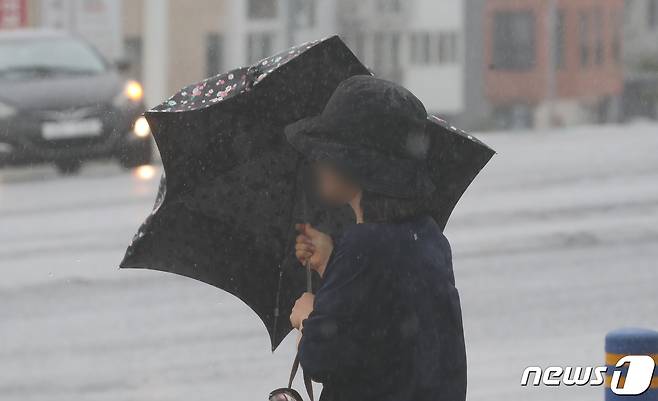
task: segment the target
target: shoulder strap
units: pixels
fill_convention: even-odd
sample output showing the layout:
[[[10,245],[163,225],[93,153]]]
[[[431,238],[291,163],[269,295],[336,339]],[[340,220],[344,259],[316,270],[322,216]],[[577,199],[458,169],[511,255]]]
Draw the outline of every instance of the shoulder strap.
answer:
[[[290,374],[288,385],[288,388],[292,388],[293,381],[295,376],[296,376],[299,366],[299,357],[297,353],[296,355],[293,362],[292,368]]]
[[[290,375],[288,384],[288,388],[292,388],[292,384],[300,365],[299,358],[299,353],[297,352],[294,359]],[[306,277],[307,291],[313,294],[312,277],[312,272],[309,260],[307,261],[304,267],[306,268]],[[309,395],[310,401],[314,401],[312,382],[311,378],[305,373],[303,373],[303,378],[305,387],[308,395]],[[306,197],[304,192],[304,198],[303,198],[305,213],[306,215]]]
[[[300,365],[299,360],[299,356],[300,355],[296,354],[292,367],[290,375],[288,384],[288,388],[292,388],[293,380],[296,375]],[[304,384],[307,392],[311,401],[314,401],[312,382],[310,377],[303,372]]]
[[[303,377],[306,390],[308,395],[309,395],[310,401],[314,401],[314,396],[313,392],[312,381],[310,377],[305,373],[303,373]]]

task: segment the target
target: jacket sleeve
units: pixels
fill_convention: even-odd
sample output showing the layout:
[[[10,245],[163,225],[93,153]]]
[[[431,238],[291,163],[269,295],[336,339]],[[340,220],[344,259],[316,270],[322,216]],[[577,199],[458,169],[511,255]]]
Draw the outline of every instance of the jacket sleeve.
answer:
[[[315,297],[314,310],[303,323],[303,334],[299,347],[300,362],[306,374],[318,382],[323,382],[335,372],[340,370],[341,375],[360,369],[364,347],[364,328],[359,326],[363,323],[361,318],[366,300],[373,285],[373,278],[369,264],[367,243],[352,236],[342,238],[331,257],[325,272],[325,279]]]

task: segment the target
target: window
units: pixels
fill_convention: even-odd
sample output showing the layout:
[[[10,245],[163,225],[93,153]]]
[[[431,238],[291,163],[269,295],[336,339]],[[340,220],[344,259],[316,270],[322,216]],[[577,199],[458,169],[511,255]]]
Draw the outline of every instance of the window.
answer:
[[[458,36],[456,32],[440,32],[436,33],[416,33],[411,36],[411,61],[415,64],[434,64],[436,65],[450,63],[454,63],[458,61]]]
[[[622,20],[618,14],[613,10],[610,15],[610,22],[613,31],[612,36],[612,42],[611,47],[612,57],[614,61],[618,63],[621,62],[621,38],[622,24]]]
[[[527,70],[534,67],[536,59],[535,18],[531,11],[515,11],[511,12],[497,12],[494,16],[493,51],[493,63],[496,69],[511,70]]]
[[[353,51],[356,56],[363,59],[365,56],[365,36],[363,32],[357,31],[352,33],[346,34],[343,38],[349,47]]]
[[[451,51],[449,59],[449,61],[455,63],[459,61],[460,53],[459,38],[457,33],[452,33],[450,37]]]
[[[412,63],[418,63],[419,59],[419,47],[418,40],[419,42],[418,34],[412,34],[410,38],[410,58]]]
[[[440,64],[453,63],[457,62],[458,58],[458,38],[456,32],[443,32],[438,35],[438,61]]]
[[[213,76],[222,72],[223,66],[222,67],[223,51],[223,44],[221,35],[217,33],[209,33],[206,37],[206,76]]]
[[[389,33],[390,47],[390,52],[389,63],[392,68],[398,68],[400,65],[400,33]]]
[[[124,41],[124,55],[126,59],[130,64],[130,71],[128,71],[129,76],[135,79],[140,80],[142,79],[142,60],[143,56],[142,43],[142,39],[139,37],[127,37]]]
[[[377,73],[381,74],[386,78],[392,79],[393,78],[392,74],[399,69],[400,63],[400,34],[397,32],[376,32],[373,37],[373,67]]]
[[[648,2],[647,7],[648,5],[647,14],[647,23],[650,28],[654,29],[658,27],[658,0],[648,0]]]
[[[311,28],[315,25],[316,21],[317,4],[317,0],[298,0],[293,2],[295,7],[293,11],[294,15],[295,28]]]
[[[248,14],[248,18],[253,19],[269,19],[276,18],[277,12],[278,0],[248,0],[248,6],[247,10]]]
[[[565,65],[565,58],[566,44],[565,40],[566,26],[566,16],[564,10],[559,10],[556,15],[553,45],[554,43],[554,52],[553,56],[554,58],[555,68],[563,68]]]
[[[426,64],[430,63],[430,56],[431,48],[430,44],[431,38],[429,32],[421,35],[419,43],[420,47],[419,48],[420,59],[419,61]]]
[[[381,13],[398,13],[402,11],[402,0],[378,0],[378,7]]]
[[[384,34],[381,32],[375,32],[373,38],[373,68],[378,71],[381,71],[382,68],[384,52],[386,51],[384,47]]]
[[[594,20],[595,42],[594,57],[597,65],[603,65],[605,56],[604,51],[604,47],[603,14],[601,9],[597,8],[594,13]]]
[[[585,67],[589,65],[590,61],[590,16],[587,12],[583,11],[579,13],[579,40],[580,58],[580,62],[581,66]]]
[[[448,60],[450,49],[449,50],[450,44],[449,42],[450,38],[448,34],[442,33],[438,35],[438,63],[446,63]]]
[[[429,64],[431,59],[430,52],[431,52],[430,39],[430,33],[416,33],[411,35],[411,61],[416,64]]]
[[[263,32],[257,33],[249,33],[247,40],[247,50],[248,62],[253,63],[267,57],[273,53],[273,33]]]

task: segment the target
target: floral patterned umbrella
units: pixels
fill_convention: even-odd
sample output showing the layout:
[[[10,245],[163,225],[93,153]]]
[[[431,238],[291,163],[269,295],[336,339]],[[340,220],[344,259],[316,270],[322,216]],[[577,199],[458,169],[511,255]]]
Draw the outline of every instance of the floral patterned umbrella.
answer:
[[[370,74],[338,37],[334,37],[304,44],[263,60],[249,67],[239,68],[187,87],[145,114],[157,143],[165,171],[154,209],[136,234],[121,263],[122,268],[145,268],[170,272],[193,278],[221,288],[237,296],[256,312],[267,328],[274,350],[291,329],[288,319],[294,301],[306,288],[305,274],[293,256],[294,224],[309,219],[330,232],[347,219],[340,211],[324,211],[310,199],[306,208],[302,174],[304,160],[285,141],[282,127],[301,118],[318,114],[340,82],[353,75]]]

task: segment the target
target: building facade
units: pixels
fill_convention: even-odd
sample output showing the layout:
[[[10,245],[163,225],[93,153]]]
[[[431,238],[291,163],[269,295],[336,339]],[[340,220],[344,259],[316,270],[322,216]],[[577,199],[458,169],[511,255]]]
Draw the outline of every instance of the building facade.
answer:
[[[631,76],[642,73],[647,70],[646,66],[658,63],[658,0],[625,0],[624,42],[623,55],[626,66],[626,76]]]
[[[658,118],[658,0],[626,0],[625,5],[624,41],[623,55],[625,72],[625,82],[623,106],[623,117],[628,120],[636,118]]]
[[[220,72],[223,66],[225,55],[222,38],[222,30],[220,22],[227,10],[228,1],[218,0],[122,0],[122,32],[124,44],[124,56],[131,64],[131,75],[143,81],[148,102],[152,106],[175,92],[183,86]]]
[[[529,126],[552,126],[613,121],[617,120],[623,81],[622,43],[623,25],[623,0],[518,0],[513,2],[505,0],[487,0],[484,17],[485,69],[485,93],[491,104],[495,121],[500,127]]]
[[[185,85],[232,68],[253,63],[291,45],[325,36],[335,32],[335,1],[329,0],[123,0],[125,54],[134,64],[134,75],[143,75],[147,92],[153,99],[150,103],[167,96]]]
[[[226,1],[225,12],[219,22],[226,53],[225,54],[226,67],[250,64],[293,45],[313,40],[333,34],[336,29],[335,15],[335,0],[247,0],[245,1]]]
[[[112,43],[115,50],[106,52],[111,60],[119,53],[132,64],[131,75],[143,81],[148,104],[154,105],[183,86],[231,68],[249,64],[291,45],[339,33],[362,61],[379,76],[398,82],[412,90],[425,104],[429,112],[440,115],[467,129],[478,129],[557,125],[613,121],[618,119],[624,79],[622,71],[627,69],[626,103],[639,99],[642,107],[655,111],[655,105],[628,89],[634,86],[647,90],[646,80],[658,52],[658,0],[627,0],[625,16],[623,0],[196,0],[22,0],[11,4],[25,4],[27,25],[40,26],[54,20],[51,5],[74,4],[81,10],[101,11],[104,3],[106,16],[118,14],[116,23],[86,25],[84,33],[101,43]]]
[[[477,41],[471,44],[466,41],[474,39],[466,29],[466,23],[477,11],[481,0],[471,1],[459,0],[449,1],[421,0],[340,0],[338,4],[338,30],[353,50],[378,76],[398,82],[407,87],[423,101],[429,112],[439,114],[463,125],[467,122],[464,116],[466,110],[478,108],[477,103],[482,101],[482,89],[467,83],[468,63],[473,59],[473,50],[480,47]]]
[[[0,0],[0,29],[15,29],[27,25],[28,19],[27,5],[26,0]]]
[[[148,104],[154,105],[185,85],[234,67],[249,64],[291,45],[339,33],[359,57],[379,76],[396,81],[408,87],[421,98],[429,111],[449,118],[460,126],[469,128],[488,115],[488,105],[483,95],[481,20],[485,0],[454,0],[443,2],[431,0],[111,0],[93,0],[94,5],[111,2],[113,11],[119,10],[118,24],[106,24],[107,34],[98,37],[103,39],[120,38],[119,44],[105,54],[112,60],[120,54],[131,63],[130,76],[143,81]],[[58,14],[48,4],[84,8],[88,0],[24,0],[28,2],[30,26],[44,26]],[[95,32],[77,32],[94,39]],[[467,19],[477,21],[465,29]]]

